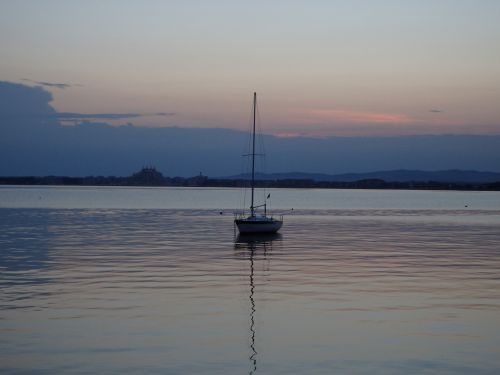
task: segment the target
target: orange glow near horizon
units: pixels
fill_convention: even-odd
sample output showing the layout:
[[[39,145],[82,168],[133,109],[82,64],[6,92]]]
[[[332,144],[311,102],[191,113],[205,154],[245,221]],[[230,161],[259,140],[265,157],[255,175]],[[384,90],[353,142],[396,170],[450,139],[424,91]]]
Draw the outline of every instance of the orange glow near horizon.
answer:
[[[418,120],[407,115],[403,114],[384,113],[349,110],[326,109],[307,109],[303,110],[297,110],[298,114],[304,117],[303,123],[360,123],[407,124],[419,122]]]

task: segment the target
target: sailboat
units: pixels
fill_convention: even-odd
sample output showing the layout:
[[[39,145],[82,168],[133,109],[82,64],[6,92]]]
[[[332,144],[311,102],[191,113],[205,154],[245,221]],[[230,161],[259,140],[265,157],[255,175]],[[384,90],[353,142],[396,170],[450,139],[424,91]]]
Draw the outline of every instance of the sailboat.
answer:
[[[251,196],[250,215],[246,216],[243,212],[243,214],[236,215],[234,222],[241,234],[270,233],[275,233],[282,227],[283,221],[283,215],[278,219],[267,215],[267,206],[266,202],[256,206],[254,201],[255,183],[255,159],[256,119],[257,94],[254,91],[253,102],[253,120],[252,143],[251,161]],[[264,213],[258,213],[257,208],[263,208]]]

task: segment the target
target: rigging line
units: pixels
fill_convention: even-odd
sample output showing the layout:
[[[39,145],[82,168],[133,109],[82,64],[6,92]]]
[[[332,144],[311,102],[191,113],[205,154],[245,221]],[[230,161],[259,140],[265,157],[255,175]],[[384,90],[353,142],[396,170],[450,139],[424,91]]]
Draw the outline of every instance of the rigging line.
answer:
[[[254,92],[253,97],[253,121],[252,126],[253,124],[252,131],[252,159],[251,182],[251,203],[250,207],[251,213],[251,217],[255,217],[255,202],[254,198],[255,188],[255,162],[256,130],[256,126],[257,98],[257,94],[258,93]]]
[[[266,167],[267,163],[266,156],[266,152],[264,140],[264,135],[262,127],[262,122],[260,108],[260,104],[258,104],[256,110],[256,116],[258,132],[258,148],[263,158],[259,158],[259,172],[261,175],[261,177],[267,173],[267,169]],[[264,186],[261,190],[261,200],[266,204],[267,188]]]
[[[241,182],[237,185],[242,185],[244,186],[240,186],[240,198],[242,198],[243,204],[243,208],[247,207],[246,206],[246,190],[247,190],[245,185],[246,185],[244,181],[241,184]],[[247,167],[247,163],[248,165],[246,158],[241,158],[241,166],[240,170],[243,175],[246,173]],[[240,199],[240,203],[241,203],[241,199]]]
[[[242,188],[241,196],[243,196],[243,213],[247,205],[247,191],[250,184],[248,179],[245,179],[245,175],[247,178],[250,174],[250,159],[247,157],[242,157],[241,169],[240,170],[243,177],[242,182],[240,187]],[[244,149],[246,155],[251,155],[252,145],[252,139],[253,117],[253,105],[248,114],[246,132],[247,135],[244,138]]]

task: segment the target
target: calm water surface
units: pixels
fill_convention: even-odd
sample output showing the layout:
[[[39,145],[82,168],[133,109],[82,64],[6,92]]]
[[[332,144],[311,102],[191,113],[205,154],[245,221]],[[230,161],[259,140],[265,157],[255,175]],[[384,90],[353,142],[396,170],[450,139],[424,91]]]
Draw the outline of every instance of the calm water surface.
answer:
[[[277,209],[296,208],[286,219],[281,235],[269,238],[241,238],[234,235],[231,213],[242,193],[231,189],[30,188],[0,187],[0,373],[37,373],[294,374],[500,374],[500,193],[326,190],[271,190]]]

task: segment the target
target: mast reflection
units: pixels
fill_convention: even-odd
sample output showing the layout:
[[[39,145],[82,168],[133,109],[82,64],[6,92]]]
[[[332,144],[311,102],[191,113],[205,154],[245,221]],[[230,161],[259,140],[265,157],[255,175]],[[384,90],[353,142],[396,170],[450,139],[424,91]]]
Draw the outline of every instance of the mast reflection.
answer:
[[[250,263],[250,271],[249,280],[250,292],[249,296],[250,306],[250,323],[249,327],[250,333],[250,354],[249,359],[252,367],[248,374],[254,374],[257,370],[257,352],[255,343],[256,335],[256,327],[255,320],[256,306],[254,297],[255,293],[254,274],[254,259],[258,254],[262,254],[264,260],[267,259],[268,252],[272,252],[273,242],[281,239],[281,234],[275,233],[276,234],[258,235],[238,235],[235,242],[235,250],[237,251],[237,255],[245,259],[249,259]]]

